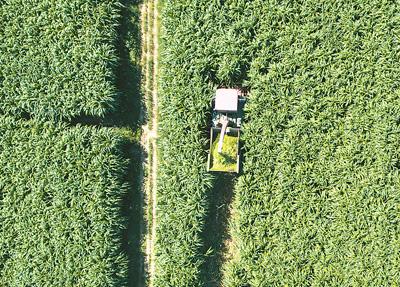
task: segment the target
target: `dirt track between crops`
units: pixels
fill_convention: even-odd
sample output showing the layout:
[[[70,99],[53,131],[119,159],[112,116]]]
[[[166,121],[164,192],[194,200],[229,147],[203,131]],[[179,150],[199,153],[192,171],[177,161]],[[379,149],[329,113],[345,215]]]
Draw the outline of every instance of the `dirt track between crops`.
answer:
[[[150,275],[150,286],[152,286],[155,271],[154,248],[155,243],[156,239],[156,225],[157,193],[157,145],[156,140],[158,136],[157,134],[158,128],[158,92],[157,86],[158,74],[158,9],[158,0],[154,0],[153,5],[154,12],[153,16],[154,20],[153,25],[153,34],[152,32],[153,40],[153,81],[152,100],[153,104],[152,109],[152,128],[149,134],[152,145],[152,153],[153,151],[152,160],[151,174],[152,182],[152,218],[151,241],[151,250],[150,250],[152,259],[151,259],[149,271]]]
[[[141,143],[145,151],[142,159],[144,164],[145,174],[143,177],[143,187],[145,214],[143,233],[145,244],[145,259],[144,266],[146,277],[140,286],[153,286],[155,270],[154,251],[156,236],[157,187],[157,156],[158,104],[158,91],[157,87],[158,71],[158,0],[150,0],[143,3],[141,9],[142,50],[142,58],[141,62],[142,68],[142,92],[144,96],[143,111],[144,124],[142,127]]]

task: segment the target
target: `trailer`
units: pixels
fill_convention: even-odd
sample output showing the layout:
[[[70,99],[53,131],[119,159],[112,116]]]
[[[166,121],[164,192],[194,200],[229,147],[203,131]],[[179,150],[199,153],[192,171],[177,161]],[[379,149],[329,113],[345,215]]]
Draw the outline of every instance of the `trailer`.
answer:
[[[212,110],[212,119],[210,133],[210,146],[207,163],[207,171],[218,172],[239,173],[240,169],[240,131],[243,115],[243,111],[246,100],[245,96],[241,89],[225,88],[216,89],[216,93],[211,102]]]

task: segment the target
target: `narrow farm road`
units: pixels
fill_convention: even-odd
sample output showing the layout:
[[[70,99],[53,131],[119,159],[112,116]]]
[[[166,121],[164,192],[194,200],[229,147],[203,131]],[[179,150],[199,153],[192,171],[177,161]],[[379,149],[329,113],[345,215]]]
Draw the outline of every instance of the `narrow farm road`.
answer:
[[[144,18],[146,10],[146,5],[142,4],[140,8],[140,19],[141,41],[141,60],[140,60],[142,79],[142,88],[144,79],[143,75],[145,75],[145,69],[143,64],[145,63],[145,58],[144,54],[143,43],[145,40],[145,22]],[[142,186],[140,202],[140,207],[144,212],[144,208],[143,204],[145,200],[145,191],[144,170],[145,166],[144,165],[146,156],[143,151],[141,154],[141,163],[143,164],[143,168],[140,168],[141,172],[139,175],[139,182],[142,183]],[[145,221],[142,218],[140,221],[140,231],[141,241],[142,241],[147,232],[146,231]],[[146,137],[144,134],[144,128],[142,125],[142,130],[140,143],[144,150],[146,147]],[[138,279],[137,286],[140,287],[145,287],[145,276],[141,275]],[[140,269],[142,272],[146,270],[146,260],[143,256],[140,261]],[[142,103],[140,111],[140,122],[144,123],[145,111]],[[147,253],[143,255],[147,256]]]
[[[154,0],[153,7],[153,34],[152,32],[153,40],[153,72],[152,109],[153,109],[152,114],[152,126],[151,133],[149,133],[152,144],[153,158],[151,171],[152,185],[152,227],[151,234],[152,241],[151,252],[152,258],[150,262],[150,282],[152,287],[152,279],[154,278],[155,270],[154,249],[156,238],[156,220],[157,198],[157,142],[156,142],[158,135],[157,136],[158,126],[158,88],[157,84],[158,82],[158,16],[158,0]]]
[[[142,109],[143,121],[141,143],[144,149],[143,160],[145,172],[143,179],[143,191],[145,207],[145,219],[143,232],[145,247],[145,258],[144,267],[145,265],[146,280],[140,286],[153,286],[153,280],[155,272],[154,250],[156,235],[157,187],[157,141],[158,119],[158,91],[157,87],[158,71],[158,0],[149,0],[143,2],[141,9],[142,48],[142,56],[141,60],[142,70],[142,92],[144,96],[144,101]]]

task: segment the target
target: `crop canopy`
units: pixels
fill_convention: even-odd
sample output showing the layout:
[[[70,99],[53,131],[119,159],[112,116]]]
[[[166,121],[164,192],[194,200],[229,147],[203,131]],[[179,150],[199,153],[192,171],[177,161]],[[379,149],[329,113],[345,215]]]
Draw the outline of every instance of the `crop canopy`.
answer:
[[[127,261],[121,250],[121,233],[124,228],[124,222],[121,213],[121,198],[128,188],[124,182],[127,162],[122,156],[120,151],[125,142],[114,130],[83,127],[69,127],[53,123],[39,124],[34,121],[15,121],[9,118],[0,117],[0,286],[124,286],[126,275]]]
[[[33,1],[17,0],[1,1],[0,13],[0,113],[12,115],[29,115],[42,118],[71,118],[81,116],[103,116],[116,106],[117,93],[114,86],[115,78],[114,69],[118,60],[115,49],[115,42],[117,37],[116,28],[119,23],[119,1],[101,0],[97,1],[79,0],[40,0]]]

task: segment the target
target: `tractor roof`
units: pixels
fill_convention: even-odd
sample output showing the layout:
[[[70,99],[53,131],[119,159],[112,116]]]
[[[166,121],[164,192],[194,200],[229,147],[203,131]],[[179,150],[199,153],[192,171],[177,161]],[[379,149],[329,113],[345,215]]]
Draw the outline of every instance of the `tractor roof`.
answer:
[[[238,98],[240,94],[240,90],[236,89],[217,89],[216,91],[215,104],[215,110],[219,111],[228,112],[236,112],[238,109]]]

